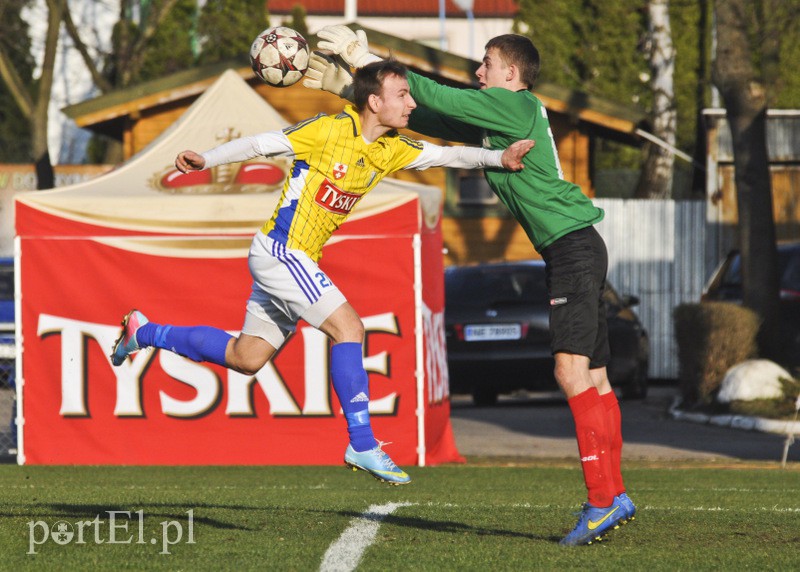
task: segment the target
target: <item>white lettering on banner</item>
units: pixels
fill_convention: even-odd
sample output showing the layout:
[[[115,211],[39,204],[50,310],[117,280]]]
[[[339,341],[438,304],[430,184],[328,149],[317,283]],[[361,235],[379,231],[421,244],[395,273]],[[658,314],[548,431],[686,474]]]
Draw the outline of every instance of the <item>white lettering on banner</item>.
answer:
[[[52,334],[61,334],[61,339],[62,401],[60,412],[61,416],[88,416],[88,406],[86,400],[86,370],[84,358],[84,344],[86,338],[93,338],[104,348],[111,348],[119,332],[119,327],[96,324],[42,314],[38,326],[38,336],[42,338]]]
[[[316,416],[331,416],[329,372],[329,350],[328,339],[326,335],[313,327],[305,327],[301,329],[304,346],[305,400],[302,410],[303,415]]]
[[[133,355],[133,360],[127,360],[120,366],[113,369],[116,378],[117,398],[115,405],[114,415],[118,417],[140,417],[144,415],[142,407],[141,382],[143,374],[155,355],[154,351],[146,350]]]
[[[205,414],[214,409],[218,403],[220,392],[220,384],[217,375],[211,370],[197,363],[170,352],[159,352],[160,362],[162,368],[167,374],[175,379],[193,387],[196,391],[196,395],[193,399],[186,401],[175,399],[163,391],[159,392],[162,410],[166,415],[176,417],[193,417]]]
[[[428,397],[429,403],[439,403],[449,397],[449,377],[447,364],[444,319],[444,312],[433,313],[427,305],[423,304],[423,325],[425,333],[424,339],[426,343],[425,356],[426,375],[428,382]]]
[[[233,416],[255,416],[251,391],[251,387],[255,381],[263,392],[270,405],[270,414],[274,416],[301,416],[301,410],[281,378],[279,373],[272,363],[268,362],[255,376],[251,376],[228,370],[228,392],[226,414]]]
[[[227,370],[227,404],[225,413],[230,416],[255,416],[251,388],[256,382],[270,404],[270,414],[284,416],[331,416],[329,352],[327,336],[313,328],[307,327],[300,330],[304,345],[304,379],[305,401],[300,407],[274,364],[268,362],[254,377]],[[158,354],[160,367],[169,376],[192,387],[197,394],[189,400],[177,399],[161,389],[159,393],[162,414],[177,417],[194,417],[208,414],[218,406],[221,400],[221,383],[214,370],[170,352],[161,352],[148,349],[138,352],[118,367],[113,367],[105,351],[107,362],[116,379],[116,398],[114,415],[118,417],[143,417],[142,380],[152,360]],[[85,360],[85,346],[88,340],[95,340],[101,348],[111,348],[119,332],[119,327],[80,321],[41,313],[37,330],[40,338],[61,334],[61,400],[60,415],[65,416],[89,416],[87,397],[88,372]],[[366,338],[371,333],[385,333],[399,335],[399,326],[393,312],[363,318]],[[396,412],[397,392],[392,392],[387,395],[371,399],[369,412],[376,415],[391,415]],[[364,358],[365,370],[388,377],[390,369],[390,356],[386,351]]]
[[[399,327],[396,316],[391,312],[362,318],[365,330],[365,337],[368,341],[367,335],[371,333],[383,333],[395,335],[399,335]],[[368,410],[371,415],[389,415],[395,413],[397,397],[396,391],[382,398],[370,399]],[[376,373],[388,377],[390,364],[388,354],[384,351],[372,356],[365,356],[363,362],[365,369],[368,373]],[[375,397],[373,392],[371,397]]]

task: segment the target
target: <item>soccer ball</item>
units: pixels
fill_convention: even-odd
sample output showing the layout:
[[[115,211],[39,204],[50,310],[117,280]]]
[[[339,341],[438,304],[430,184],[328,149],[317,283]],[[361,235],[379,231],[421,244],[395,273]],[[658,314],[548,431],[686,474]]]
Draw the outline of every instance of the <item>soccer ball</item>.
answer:
[[[250,60],[254,73],[266,83],[275,87],[286,87],[292,85],[301,79],[307,70],[309,58],[309,50],[307,41],[303,36],[293,29],[283,26],[269,27],[260,33],[252,43],[250,51]]]

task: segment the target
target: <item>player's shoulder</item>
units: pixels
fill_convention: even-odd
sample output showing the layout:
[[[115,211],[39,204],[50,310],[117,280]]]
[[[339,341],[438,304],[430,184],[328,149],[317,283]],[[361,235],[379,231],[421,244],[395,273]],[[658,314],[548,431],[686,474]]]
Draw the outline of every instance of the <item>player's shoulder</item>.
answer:
[[[314,116],[287,127],[282,130],[287,135],[312,125],[321,125],[328,121],[332,120],[332,117],[323,113],[320,113]]]
[[[417,140],[405,135],[399,134],[397,137],[398,144],[404,145],[410,147],[414,149],[423,150],[423,141]]]
[[[516,91],[502,87],[491,87],[479,91],[480,94],[488,98],[505,101],[514,102],[518,104],[524,104],[541,105],[541,102],[538,98],[532,91],[525,89],[516,90]]]

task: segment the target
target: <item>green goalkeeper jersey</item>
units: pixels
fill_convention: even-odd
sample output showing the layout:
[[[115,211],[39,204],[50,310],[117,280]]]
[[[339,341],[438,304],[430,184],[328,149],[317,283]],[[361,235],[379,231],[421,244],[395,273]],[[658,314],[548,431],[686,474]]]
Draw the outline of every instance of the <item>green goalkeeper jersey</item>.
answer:
[[[590,226],[602,220],[603,210],[593,205],[592,201],[582,193],[580,187],[564,179],[545,107],[539,99],[527,90],[515,92],[502,88],[489,88],[481,90],[450,88],[410,72],[408,78],[412,95],[420,106],[412,112],[409,128],[432,137],[473,144],[477,143],[492,149],[504,149],[519,139],[533,139],[537,144],[523,159],[524,169],[518,172],[496,169],[485,169],[485,176],[490,186],[523,227],[534,247],[539,252],[559,238],[573,231]]]

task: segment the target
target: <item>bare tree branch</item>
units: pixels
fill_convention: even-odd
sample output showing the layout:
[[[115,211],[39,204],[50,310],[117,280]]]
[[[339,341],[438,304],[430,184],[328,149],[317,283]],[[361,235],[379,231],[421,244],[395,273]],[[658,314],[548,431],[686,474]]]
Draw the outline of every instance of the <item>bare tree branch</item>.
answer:
[[[68,33],[91,75],[94,84],[103,92],[107,92],[111,90],[113,86],[104,78],[89,54],[86,45],[82,40],[71,16],[70,10],[66,9],[63,14],[63,19]]]
[[[154,4],[151,8],[146,21],[129,48],[127,64],[122,71],[122,86],[128,85],[131,78],[136,76],[144,62],[145,48],[147,44],[157,31],[159,25],[172,9],[179,0],[165,0]]]
[[[30,119],[33,113],[34,103],[22,80],[17,72],[1,43],[0,46],[0,76],[4,81],[23,115],[26,119]]]

